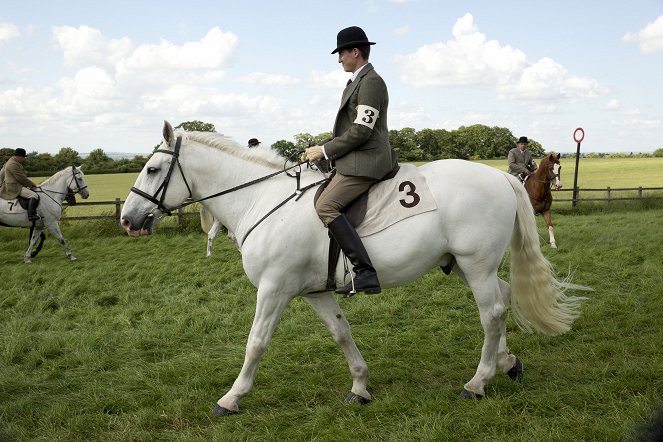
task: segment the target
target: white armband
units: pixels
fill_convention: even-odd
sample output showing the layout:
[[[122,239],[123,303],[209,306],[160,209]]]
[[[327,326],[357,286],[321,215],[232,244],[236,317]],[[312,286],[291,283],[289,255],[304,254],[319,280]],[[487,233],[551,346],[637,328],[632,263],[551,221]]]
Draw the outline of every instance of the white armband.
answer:
[[[356,119],[354,123],[363,125],[368,127],[372,130],[374,127],[376,121],[379,117],[379,110],[367,105],[357,105],[357,115]]]

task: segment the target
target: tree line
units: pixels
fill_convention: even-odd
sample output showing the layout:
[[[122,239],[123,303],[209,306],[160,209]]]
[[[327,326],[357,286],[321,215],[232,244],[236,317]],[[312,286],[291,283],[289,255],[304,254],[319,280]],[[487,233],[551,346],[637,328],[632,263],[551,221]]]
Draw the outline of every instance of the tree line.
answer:
[[[398,152],[400,162],[423,162],[441,159],[454,159],[476,160],[506,158],[510,149],[516,147],[517,137],[507,128],[476,124],[452,130],[425,128],[418,131],[409,127],[389,131],[389,138],[392,148]],[[75,149],[64,147],[56,154],[28,152],[28,161],[23,165],[29,175],[36,176],[45,176],[72,165],[81,165],[85,173],[92,174],[136,172],[141,171],[149,157],[138,155],[132,158],[111,159],[102,149],[94,149],[83,159]],[[310,146],[320,144],[331,138],[331,132],[324,132],[316,135],[301,133],[294,136],[294,141],[278,140],[270,148],[287,158],[295,159],[301,151]],[[190,131],[216,132],[215,125],[196,120],[181,123],[175,127]],[[535,158],[540,157],[547,153],[539,142],[530,138],[529,150]],[[0,165],[15,153],[14,148],[0,148]],[[663,148],[655,150],[653,154],[640,154],[644,156],[663,157]],[[618,156],[627,154],[597,154],[589,153],[582,156]]]

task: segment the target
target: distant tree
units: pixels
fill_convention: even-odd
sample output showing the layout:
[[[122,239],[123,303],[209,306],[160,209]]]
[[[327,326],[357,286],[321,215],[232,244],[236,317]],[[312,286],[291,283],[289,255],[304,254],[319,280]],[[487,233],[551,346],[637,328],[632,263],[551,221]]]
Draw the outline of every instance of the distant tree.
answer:
[[[391,147],[398,153],[399,159],[401,161],[419,161],[423,160],[423,152],[419,147],[415,136],[417,132],[412,128],[406,127],[399,130],[389,130],[389,139]]]
[[[7,148],[0,148],[0,167],[12,156],[14,155],[15,151],[15,149]]]
[[[283,140],[279,140],[271,145],[271,149],[275,150],[277,153],[286,158],[289,158],[295,155],[299,150],[295,144],[289,141]]]
[[[658,148],[653,152],[653,156],[656,157],[663,157],[663,148]]]
[[[104,163],[110,161],[112,161],[111,158],[106,155],[104,151],[100,148],[91,151],[87,157],[85,162],[96,163]]]
[[[214,124],[208,123],[203,122],[198,120],[183,122],[176,126],[175,129],[181,128],[187,131],[213,132],[216,132]]]
[[[73,149],[69,147],[64,147],[53,157],[55,169],[60,170],[68,166],[78,166],[82,164],[82,160],[78,152]]]

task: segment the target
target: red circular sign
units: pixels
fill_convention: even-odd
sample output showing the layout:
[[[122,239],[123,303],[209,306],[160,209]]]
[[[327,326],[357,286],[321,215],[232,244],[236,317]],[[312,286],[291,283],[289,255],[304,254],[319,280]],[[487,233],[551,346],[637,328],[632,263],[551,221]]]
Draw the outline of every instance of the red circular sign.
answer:
[[[584,137],[584,131],[582,128],[578,128],[574,130],[573,136],[574,140],[578,143],[580,143],[583,141]]]

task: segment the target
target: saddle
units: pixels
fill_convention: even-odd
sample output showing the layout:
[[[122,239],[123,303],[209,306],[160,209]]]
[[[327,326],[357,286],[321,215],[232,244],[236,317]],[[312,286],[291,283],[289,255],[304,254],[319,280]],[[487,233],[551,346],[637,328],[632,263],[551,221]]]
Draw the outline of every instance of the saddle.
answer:
[[[368,195],[371,188],[377,183],[391,179],[395,177],[401,167],[397,164],[396,167],[384,177],[371,185],[368,190],[363,193],[344,208],[341,211],[346,217],[353,227],[359,226],[366,216],[367,209]],[[328,232],[330,240],[328,258],[328,270],[326,286],[326,290],[332,290],[336,288],[335,276],[337,264],[339,259],[341,250],[340,246],[330,232]],[[319,187],[314,196],[314,204],[317,200],[331,180],[328,180]]]

